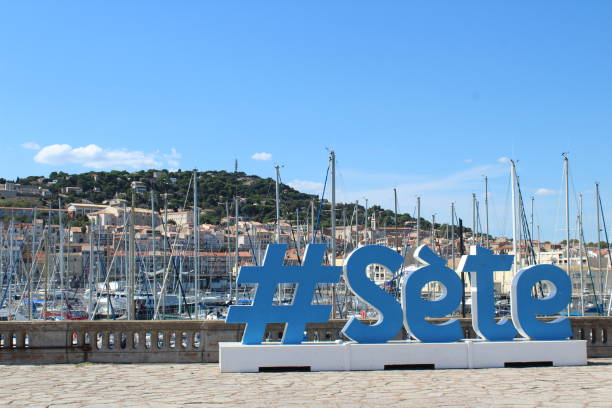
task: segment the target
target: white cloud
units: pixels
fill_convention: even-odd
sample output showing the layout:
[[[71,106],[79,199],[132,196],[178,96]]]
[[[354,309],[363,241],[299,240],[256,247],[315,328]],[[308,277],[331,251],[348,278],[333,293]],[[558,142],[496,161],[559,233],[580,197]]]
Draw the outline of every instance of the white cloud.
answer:
[[[535,194],[538,195],[545,195],[543,196],[550,195],[555,195],[557,192],[554,190],[546,188],[540,188],[536,190]]]
[[[501,157],[496,160],[500,163],[508,163],[510,162],[510,158],[506,157]]]
[[[264,161],[269,160],[272,158],[272,154],[271,153],[263,152],[257,152],[252,155],[251,158],[255,160],[260,160]]]
[[[469,158],[468,159],[464,159],[464,163],[472,163],[473,159]]]
[[[28,142],[21,144],[21,147],[30,150],[38,150],[41,148],[39,144],[35,142]]]
[[[169,154],[165,154],[160,157],[159,153],[148,153],[136,150],[118,149],[106,149],[94,144],[80,147],[73,147],[67,144],[54,144],[41,148],[34,157],[34,161],[38,163],[55,165],[76,164],[89,168],[101,169],[106,168],[132,168],[136,169],[145,168],[153,168],[162,166],[162,159],[166,159],[168,165],[178,167],[178,159],[182,156],[173,148]]]
[[[290,182],[289,181],[288,185],[297,190],[302,192],[311,193],[321,194],[323,187],[323,183],[313,181],[301,180],[294,180]]]
[[[183,157],[180,153],[179,154],[173,146],[170,153],[168,154],[164,154],[163,156],[166,160],[167,164],[171,167],[171,170],[176,170],[179,166],[179,162],[178,160]]]
[[[394,197],[393,188],[397,189],[398,211],[414,214],[416,207],[416,197],[421,196],[422,210],[421,215],[429,219],[432,214],[437,214],[436,219],[445,222],[449,222],[450,204],[454,201],[457,217],[463,218],[464,222],[468,223],[472,213],[472,193],[477,193],[478,199],[482,199],[484,194],[484,184],[483,175],[487,175],[489,179],[489,196],[503,197],[503,191],[499,191],[500,185],[506,186],[505,180],[508,176],[508,169],[506,165],[496,162],[487,164],[472,166],[458,172],[440,175],[411,173],[377,173],[339,169],[340,179],[336,196],[339,202],[354,202],[358,199],[361,204],[364,198],[368,198],[370,205],[380,205],[384,208],[394,209]],[[490,202],[489,206],[491,211],[496,203]],[[326,192],[326,198],[329,199],[329,192]],[[498,189],[494,194],[493,189]],[[360,186],[356,188],[351,186]]]

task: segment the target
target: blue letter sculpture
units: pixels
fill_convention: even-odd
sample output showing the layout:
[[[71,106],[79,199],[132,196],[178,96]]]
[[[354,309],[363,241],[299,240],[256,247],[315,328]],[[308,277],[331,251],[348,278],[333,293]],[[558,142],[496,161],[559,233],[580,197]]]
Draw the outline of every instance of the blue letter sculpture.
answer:
[[[415,257],[427,265],[408,273],[404,278],[402,286],[402,306],[404,310],[404,325],[407,331],[414,337],[423,342],[452,342],[463,338],[460,324],[457,319],[451,319],[444,323],[435,325],[426,321],[425,317],[443,317],[453,312],[458,306],[461,300],[462,284],[456,273],[445,265],[446,261],[435,254],[426,246],[420,246],[415,252]],[[444,286],[441,298],[433,302],[422,298],[422,289],[428,282],[438,281]]]
[[[510,269],[513,259],[512,255],[493,255],[492,251],[478,246],[471,246],[469,255],[462,256],[458,272],[470,272],[470,279],[472,306],[471,305],[472,323],[474,330],[481,338],[492,341],[512,341],[518,333],[509,319],[503,318],[496,324],[495,315],[493,271],[506,271]]]
[[[341,271],[341,267],[322,265],[325,248],[325,244],[311,244],[307,246],[302,266],[283,266],[287,244],[270,244],[266,251],[263,266],[245,266],[240,269],[237,284],[258,284],[252,304],[247,306],[231,306],[226,319],[226,323],[247,323],[241,343],[252,345],[261,343],[267,323],[286,323],[282,344],[299,344],[303,340],[306,323],[311,322],[328,322],[331,311],[331,305],[311,305],[317,283],[338,283]],[[280,283],[296,283],[292,305],[272,305],[276,288]]]
[[[554,315],[562,311],[571,300],[571,280],[565,271],[555,265],[535,265],[519,271],[513,279],[511,293],[511,312],[513,323],[522,336],[535,340],[559,340],[568,338],[572,336],[570,321],[564,316],[547,323],[539,320],[536,316]],[[532,296],[533,286],[540,281],[549,281],[552,285],[549,295],[544,298],[538,299]]]
[[[389,269],[393,272],[399,270],[403,263],[403,257],[396,252],[389,248],[377,245],[369,245],[356,250],[349,255],[345,262],[344,269],[345,282],[360,300],[373,306],[379,313],[379,321],[373,325],[367,325],[352,316],[342,330],[342,334],[359,343],[384,343],[393,338],[401,330],[402,322],[402,310],[400,305],[393,296],[385,292],[366,276],[366,268],[372,264],[379,264]]]

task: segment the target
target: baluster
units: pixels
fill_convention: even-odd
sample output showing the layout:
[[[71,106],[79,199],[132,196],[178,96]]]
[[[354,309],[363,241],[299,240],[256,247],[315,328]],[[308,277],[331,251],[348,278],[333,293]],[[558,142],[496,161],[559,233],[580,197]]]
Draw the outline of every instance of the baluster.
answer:
[[[193,337],[194,335],[192,331],[186,331],[188,332],[183,332],[181,336],[185,343],[184,348],[187,349],[192,348],[193,344]]]
[[[167,350],[170,349],[170,332],[168,331],[164,331],[163,334],[163,349]]]

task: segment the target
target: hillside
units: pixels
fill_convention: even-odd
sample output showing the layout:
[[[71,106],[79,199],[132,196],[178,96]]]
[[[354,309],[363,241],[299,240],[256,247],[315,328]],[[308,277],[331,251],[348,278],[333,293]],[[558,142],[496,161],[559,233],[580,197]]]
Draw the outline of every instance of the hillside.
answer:
[[[52,198],[41,199],[41,205],[47,206],[51,202],[57,206],[57,197],[62,197],[65,203],[87,200],[93,203],[100,203],[115,198],[131,199],[132,182],[141,182],[139,186],[142,191],[135,194],[137,205],[141,207],[150,207],[152,190],[157,208],[163,207],[166,192],[168,209],[178,209],[193,206],[193,190],[190,184],[193,175],[191,171],[152,170],[135,172],[119,171],[103,171],[72,174],[61,172],[52,172],[48,177],[38,176],[31,176],[14,180],[21,185],[38,185],[51,190]],[[201,221],[208,223],[219,223],[226,213],[226,201],[232,215],[234,196],[240,197],[240,215],[259,222],[273,222],[275,218],[275,181],[271,178],[265,178],[240,172],[232,173],[224,171],[205,171],[198,173],[199,206],[202,212]],[[300,209],[302,221],[309,211],[311,200],[314,200],[315,212],[319,207],[319,197],[298,191],[285,184],[281,184],[281,217],[295,221],[296,209]],[[368,212],[376,211],[379,226],[394,226],[393,212],[374,205]],[[337,203],[338,225],[342,225],[342,213],[345,208],[348,224],[354,211],[354,204]],[[330,223],[329,201],[325,200],[320,218],[322,227],[328,227]],[[406,222],[415,220],[408,214],[398,214],[398,226],[403,226]],[[359,206],[359,223],[363,224],[364,207]],[[422,219],[422,226],[424,230],[432,227],[427,220]],[[81,191],[66,192],[66,187],[79,187]]]

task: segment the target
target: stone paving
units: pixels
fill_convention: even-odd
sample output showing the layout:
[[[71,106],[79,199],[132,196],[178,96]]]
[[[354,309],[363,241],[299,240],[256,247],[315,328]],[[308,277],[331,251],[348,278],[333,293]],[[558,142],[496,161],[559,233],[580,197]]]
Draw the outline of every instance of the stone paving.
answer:
[[[38,406],[42,407],[95,406],[103,407],[126,406],[232,406],[255,407],[294,406],[340,406],[485,407],[499,406],[536,407],[542,406],[561,407],[612,407],[612,359],[594,359],[586,367],[570,367],[506,368],[500,369],[358,372],[221,374],[216,364],[129,364],[123,365],[105,364],[0,366],[0,406]]]

